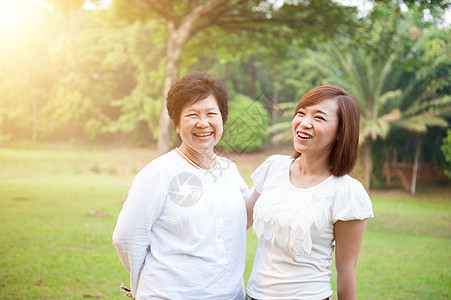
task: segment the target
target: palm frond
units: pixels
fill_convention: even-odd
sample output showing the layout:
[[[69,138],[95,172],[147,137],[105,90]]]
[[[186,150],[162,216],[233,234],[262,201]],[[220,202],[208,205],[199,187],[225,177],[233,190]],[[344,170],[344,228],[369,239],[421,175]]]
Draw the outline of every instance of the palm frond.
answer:
[[[404,111],[403,116],[405,117],[409,117],[420,113],[426,111],[430,111],[428,112],[434,111],[438,112],[439,115],[443,115],[443,112],[447,112],[446,108],[449,108],[451,105],[451,96],[449,95],[445,95],[445,96],[432,100],[424,102],[418,103],[416,103],[412,105]]]
[[[361,83],[360,78],[355,72],[352,66],[352,64],[347,61],[342,53],[335,47],[332,48],[332,49],[338,59],[340,65],[349,77],[350,81],[356,92],[361,99],[362,100],[364,100],[365,96],[365,90]]]
[[[392,69],[393,68],[393,64],[397,56],[394,52],[388,59],[384,65],[381,69],[380,74],[377,75],[377,85],[374,91],[374,95],[379,95],[381,94],[384,87],[385,86],[388,75]]]
[[[292,139],[292,135],[290,130],[289,132],[281,132],[275,135],[271,138],[271,140],[273,143],[286,142],[291,140]]]
[[[403,119],[405,120],[401,120],[395,124],[394,125],[394,129],[403,129],[407,131],[419,133],[426,133],[427,131],[427,127],[423,121],[419,120],[414,120],[416,119],[411,120]]]
[[[294,114],[295,107],[296,109],[297,103],[295,102],[280,102],[275,106],[275,110],[276,109],[280,111],[291,110]]]
[[[401,118],[402,114],[400,109],[399,108],[395,108],[390,112],[379,117],[379,120],[382,122],[392,123],[397,121]]]
[[[374,104],[373,111],[373,115],[377,116],[378,115],[380,114],[382,110],[386,105],[389,100],[392,100],[398,98],[402,95],[402,91],[399,89],[393,91],[389,91],[385,93],[379,97],[375,99]]]
[[[272,134],[281,132],[282,131],[287,131],[291,132],[292,123],[291,120],[289,121],[285,121],[276,123],[268,127],[268,133]]]

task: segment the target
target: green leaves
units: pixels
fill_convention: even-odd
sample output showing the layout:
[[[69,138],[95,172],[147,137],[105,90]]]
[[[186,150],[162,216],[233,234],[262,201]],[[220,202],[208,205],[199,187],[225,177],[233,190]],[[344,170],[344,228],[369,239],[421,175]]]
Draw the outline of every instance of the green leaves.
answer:
[[[267,112],[262,104],[244,95],[239,94],[230,102],[228,120],[224,127],[224,133],[218,145],[224,148],[225,151],[241,153],[246,152],[251,152],[259,148],[268,137],[267,129],[269,120]]]
[[[445,171],[445,173],[450,179],[451,177],[451,129],[449,129],[448,128],[446,137],[443,138],[442,147],[441,145],[441,150],[444,156],[447,163],[447,167]]]

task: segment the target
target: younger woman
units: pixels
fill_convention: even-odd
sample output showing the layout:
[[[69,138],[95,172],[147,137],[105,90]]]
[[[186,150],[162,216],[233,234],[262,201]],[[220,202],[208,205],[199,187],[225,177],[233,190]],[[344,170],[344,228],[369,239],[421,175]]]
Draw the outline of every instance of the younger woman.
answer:
[[[292,130],[295,153],[293,157],[277,155],[269,157],[252,175],[255,191],[247,203],[248,217],[248,227],[252,226],[259,239],[252,271],[247,286],[247,299],[308,299],[314,300],[327,299],[332,296],[331,279],[332,254],[335,249],[335,263],[337,271],[337,289],[338,299],[356,299],[356,264],[365,229],[367,218],[373,217],[371,200],[360,182],[348,175],[357,161],[359,132],[359,107],[355,98],[337,86],[319,86],[308,92],[298,103],[292,122]]]

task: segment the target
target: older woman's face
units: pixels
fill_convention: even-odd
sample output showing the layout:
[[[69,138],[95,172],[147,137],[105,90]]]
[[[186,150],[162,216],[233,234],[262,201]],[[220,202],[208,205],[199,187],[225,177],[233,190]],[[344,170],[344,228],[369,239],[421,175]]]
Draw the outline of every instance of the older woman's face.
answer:
[[[190,151],[192,151],[203,154],[208,154],[212,152],[214,147],[219,141],[223,132],[223,126],[221,113],[217,103],[216,99],[213,95],[209,95],[208,97],[186,106],[181,111],[179,123],[177,127],[177,131],[179,134],[182,141],[182,148],[188,147]]]

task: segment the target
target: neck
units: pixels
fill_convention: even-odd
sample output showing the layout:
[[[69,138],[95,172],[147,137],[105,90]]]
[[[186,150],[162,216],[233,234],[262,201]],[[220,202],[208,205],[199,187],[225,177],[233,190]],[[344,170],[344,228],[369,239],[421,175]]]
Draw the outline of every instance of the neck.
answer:
[[[320,174],[324,172],[330,168],[328,156],[324,156],[308,157],[305,155],[301,155],[299,159],[298,160],[298,165],[300,173],[305,176],[306,175],[315,175]]]
[[[212,149],[208,151],[208,150],[204,152],[198,152],[188,147],[186,147],[182,142],[182,145],[178,148],[186,158],[192,162],[199,167],[207,170],[211,169],[215,166],[216,162],[216,157]]]

